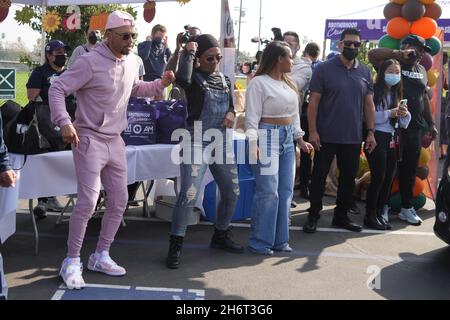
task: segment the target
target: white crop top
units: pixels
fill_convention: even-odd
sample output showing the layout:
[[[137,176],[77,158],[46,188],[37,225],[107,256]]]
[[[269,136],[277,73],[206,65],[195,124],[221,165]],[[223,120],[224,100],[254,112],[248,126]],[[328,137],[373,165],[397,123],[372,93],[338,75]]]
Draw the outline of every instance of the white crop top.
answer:
[[[304,134],[300,126],[299,111],[299,99],[297,93],[283,81],[274,79],[268,75],[262,75],[253,78],[249,84],[246,91],[246,99],[245,122],[247,136],[251,139],[257,139],[258,135],[258,129],[261,118],[278,118],[293,117],[294,139],[302,138]]]

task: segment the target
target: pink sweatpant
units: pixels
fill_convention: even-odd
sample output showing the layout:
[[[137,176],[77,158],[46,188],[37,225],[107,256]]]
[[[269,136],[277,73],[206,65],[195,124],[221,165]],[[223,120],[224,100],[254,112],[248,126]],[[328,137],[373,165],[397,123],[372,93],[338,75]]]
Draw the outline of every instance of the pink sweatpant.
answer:
[[[78,192],[78,197],[76,205],[69,222],[68,252],[69,257],[79,257],[88,221],[93,214],[102,184],[107,194],[107,208],[102,219],[101,229],[96,251],[100,252],[105,250],[108,251],[113,241],[122,220],[123,214],[126,208],[128,198],[127,185],[127,167],[125,151],[125,145],[120,135],[112,140],[107,141],[91,136],[82,136],[78,147],[73,149],[73,156],[78,184],[77,188]]]

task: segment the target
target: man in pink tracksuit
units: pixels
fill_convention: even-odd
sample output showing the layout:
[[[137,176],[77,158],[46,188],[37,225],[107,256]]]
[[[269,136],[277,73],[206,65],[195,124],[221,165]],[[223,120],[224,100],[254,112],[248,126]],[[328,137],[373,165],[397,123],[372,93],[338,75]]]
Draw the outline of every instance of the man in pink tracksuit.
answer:
[[[125,145],[120,135],[127,125],[126,109],[130,95],[135,96],[150,96],[161,95],[164,88],[174,81],[174,74],[168,70],[159,81],[145,82],[138,80],[138,69],[136,59],[128,56],[137,37],[132,16],[126,12],[116,11],[109,15],[106,27],[106,41],[98,45],[96,49],[78,58],[69,70],[59,77],[51,86],[49,92],[49,103],[53,122],[59,126],[65,142],[71,143],[78,184],[78,201],[70,219],[67,256],[62,263],[60,275],[69,289],[79,289],[85,286],[82,276],[82,264],[80,260],[80,252],[88,221],[94,210],[102,183],[107,193],[107,209],[104,215],[96,252],[90,255],[88,263],[88,270],[102,272],[112,276],[123,276],[126,272],[124,268],[116,264],[109,256],[109,250],[122,219],[127,203],[127,166],[125,154]],[[72,123],[65,107],[64,97],[76,91],[77,101],[76,120]]]

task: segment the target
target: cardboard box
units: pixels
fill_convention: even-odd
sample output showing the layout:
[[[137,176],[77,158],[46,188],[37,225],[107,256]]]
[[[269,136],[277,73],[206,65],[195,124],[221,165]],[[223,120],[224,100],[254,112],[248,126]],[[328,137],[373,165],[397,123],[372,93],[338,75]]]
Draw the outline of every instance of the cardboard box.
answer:
[[[155,216],[160,219],[167,221],[172,221],[173,209],[177,200],[177,196],[163,196],[155,200]],[[188,221],[188,225],[195,225],[199,223],[200,219],[200,213],[196,210],[192,210],[189,217]]]

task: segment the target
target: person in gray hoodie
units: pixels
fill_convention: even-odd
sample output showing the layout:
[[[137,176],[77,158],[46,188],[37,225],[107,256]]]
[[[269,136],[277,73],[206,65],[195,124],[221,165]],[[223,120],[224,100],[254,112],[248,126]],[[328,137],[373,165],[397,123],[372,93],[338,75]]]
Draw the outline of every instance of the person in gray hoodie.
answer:
[[[79,57],[70,69],[57,79],[52,85],[49,91],[49,103],[52,121],[60,127],[62,136],[66,143],[71,143],[78,185],[78,201],[69,221],[68,253],[62,264],[60,275],[69,289],[79,289],[85,286],[82,276],[82,265],[80,259],[80,252],[88,221],[94,211],[102,183],[108,195],[107,209],[103,217],[101,230],[95,253],[91,254],[87,266],[89,270],[103,273],[113,276],[122,276],[126,274],[126,270],[110,258],[109,250],[121,222],[128,198],[127,187],[127,164],[125,154],[125,144],[120,134],[127,126],[127,107],[130,96],[149,97],[161,94],[164,88],[174,81],[174,74],[170,71],[164,74],[162,78],[152,82],[145,82],[138,79],[138,70],[136,58],[129,56],[137,35],[134,28],[134,19],[130,14],[120,11],[115,11],[109,15],[106,26],[106,41],[99,44],[95,50]],[[76,119],[73,125],[65,107],[64,97],[73,92],[77,95]]]

